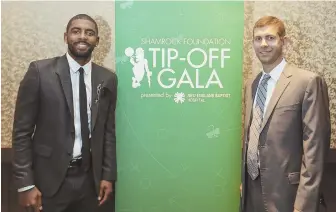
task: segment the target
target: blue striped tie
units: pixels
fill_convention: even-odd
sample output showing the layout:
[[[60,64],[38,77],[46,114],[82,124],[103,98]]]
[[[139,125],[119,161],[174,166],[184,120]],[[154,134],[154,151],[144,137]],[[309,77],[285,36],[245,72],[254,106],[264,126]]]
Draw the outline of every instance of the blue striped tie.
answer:
[[[270,75],[268,74],[264,74],[260,84],[259,85],[257,90],[256,101],[255,105],[253,108],[253,115],[251,125],[249,131],[249,139],[247,155],[247,170],[252,179],[253,180],[254,180],[258,177],[259,173],[258,164],[258,148],[259,138],[263,117],[265,107],[265,103],[267,94],[267,88],[268,80],[270,79]]]

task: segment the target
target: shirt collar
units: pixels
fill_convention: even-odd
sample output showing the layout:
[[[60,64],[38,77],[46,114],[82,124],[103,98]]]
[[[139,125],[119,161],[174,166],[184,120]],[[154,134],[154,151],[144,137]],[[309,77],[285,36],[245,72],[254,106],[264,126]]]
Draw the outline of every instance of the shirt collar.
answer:
[[[92,64],[92,60],[91,60],[83,66],[82,66],[75,61],[69,54],[67,51],[66,56],[69,64],[70,70],[74,73],[75,73],[82,67],[84,70],[84,72],[86,75],[90,73],[91,71]]]
[[[273,80],[277,82],[280,77],[281,74],[284,69],[284,68],[286,64],[286,62],[284,58],[283,58],[281,62],[271,71],[270,70],[269,74]],[[263,70],[263,75],[266,74]]]

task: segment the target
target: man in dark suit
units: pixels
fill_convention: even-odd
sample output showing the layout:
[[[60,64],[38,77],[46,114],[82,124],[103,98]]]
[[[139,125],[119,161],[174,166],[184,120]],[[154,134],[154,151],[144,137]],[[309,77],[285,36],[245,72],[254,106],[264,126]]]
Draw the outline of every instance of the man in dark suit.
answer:
[[[116,179],[116,147],[115,124],[115,110],[117,98],[117,78],[115,74],[91,61],[92,52],[99,42],[97,23],[89,16],[85,14],[80,14],[73,17],[69,22],[64,35],[64,39],[68,46],[68,51],[64,56],[32,62],[20,85],[17,98],[13,128],[14,170],[14,175],[18,188],[20,204],[28,209],[41,210],[48,212],[91,212],[106,201],[113,189],[113,183]]]
[[[330,142],[330,121],[328,91],[324,79],[315,73],[303,70],[288,64],[283,57],[283,47],[286,42],[284,23],[275,17],[267,16],[256,21],[253,31],[253,45],[255,52],[263,67],[263,71],[254,77],[247,84],[245,90],[245,119],[243,152],[241,197],[241,210],[245,212],[318,212],[320,205],[320,188],[326,152]]]

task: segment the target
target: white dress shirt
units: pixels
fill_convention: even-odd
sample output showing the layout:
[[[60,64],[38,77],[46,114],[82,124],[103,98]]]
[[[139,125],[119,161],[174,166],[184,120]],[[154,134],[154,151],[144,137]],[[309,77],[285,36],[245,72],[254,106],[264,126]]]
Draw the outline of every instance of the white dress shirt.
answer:
[[[269,102],[273,93],[275,87],[277,82],[279,79],[284,68],[286,64],[286,62],[284,58],[269,74],[271,77],[268,81],[267,89],[267,93],[265,102],[264,107],[265,107],[263,111],[264,112],[263,115],[264,116]],[[259,86],[263,77],[266,74],[263,70],[263,73],[259,81],[258,86]],[[253,107],[254,107],[256,103],[257,91],[255,95]]]
[[[79,65],[67,52],[66,55],[69,64],[70,70],[70,74],[72,87],[74,114],[75,139],[73,150],[73,158],[81,156],[82,141],[81,134],[80,108],[79,91],[79,80],[80,74],[78,70],[82,67],[84,70],[84,81],[86,86],[87,100],[88,125],[89,129],[91,129],[91,100],[92,94],[91,80],[92,62],[91,60],[83,66]],[[18,192],[22,192],[34,188],[34,185],[31,185],[18,189]],[[91,131],[89,136],[91,137]]]
[[[74,113],[75,140],[74,143],[73,154],[73,158],[78,157],[81,155],[82,142],[81,133],[80,109],[80,104],[79,106],[80,101],[79,96],[79,80],[80,74],[78,70],[82,67],[84,70],[84,80],[86,87],[87,100],[87,104],[88,124],[90,130],[91,128],[91,101],[92,93],[91,78],[92,64],[91,60],[86,64],[83,66],[79,65],[68,53],[66,54],[70,69],[70,74],[72,86]],[[91,137],[91,132],[90,135]]]

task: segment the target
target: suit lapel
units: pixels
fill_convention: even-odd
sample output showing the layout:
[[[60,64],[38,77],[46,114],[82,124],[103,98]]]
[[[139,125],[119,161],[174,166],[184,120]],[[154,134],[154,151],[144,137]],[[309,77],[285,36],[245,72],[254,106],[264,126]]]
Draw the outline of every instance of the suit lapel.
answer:
[[[92,63],[91,80],[92,88],[91,107],[91,131],[93,131],[96,122],[98,111],[99,101],[97,101],[98,97],[97,90],[98,85],[102,82],[101,81],[99,77],[99,68],[96,64]]]
[[[57,63],[56,68],[56,73],[59,78],[62,89],[67,103],[68,108],[70,112],[72,120],[74,120],[74,110],[73,101],[72,86],[70,72],[70,68],[67,60],[65,55],[61,57]],[[99,68],[96,64],[92,63],[91,80],[92,91],[91,100],[91,130],[93,130],[96,122],[98,110],[99,101],[96,101],[98,98],[97,92],[97,88],[100,83],[102,83],[102,81],[99,77]]]
[[[287,64],[284,69],[280,76],[279,80],[277,82],[270,100],[266,109],[265,115],[263,121],[260,132],[261,131],[262,131],[271,115],[275,107],[283,93],[291,81],[290,78],[292,75],[291,69],[289,65]]]
[[[61,57],[60,58],[57,63],[56,68],[56,74],[58,75],[65,98],[71,115],[73,121],[74,115],[73,100],[72,87],[70,74],[70,70],[68,62],[65,55]]]

